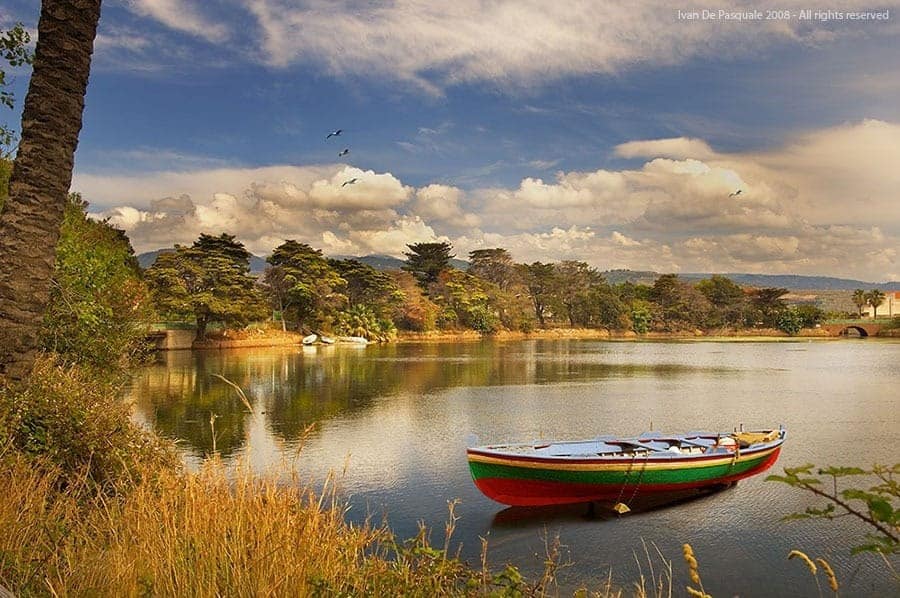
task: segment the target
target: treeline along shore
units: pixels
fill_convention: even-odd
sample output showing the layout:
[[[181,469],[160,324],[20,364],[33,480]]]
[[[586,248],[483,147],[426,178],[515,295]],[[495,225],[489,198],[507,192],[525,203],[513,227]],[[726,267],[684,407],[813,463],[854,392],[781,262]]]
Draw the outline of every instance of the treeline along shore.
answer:
[[[126,234],[107,223],[87,216],[87,205],[78,194],[71,194],[65,213],[42,338],[43,347],[60,355],[73,354],[102,364],[119,355],[133,356],[148,349],[148,336],[158,341],[165,329],[172,338],[168,348],[216,348],[292,344],[309,333],[363,337],[372,341],[428,341],[476,339],[486,335],[501,339],[534,338],[655,338],[712,336],[835,336],[828,320],[860,320],[863,305],[882,305],[884,293],[876,289],[852,294],[858,312],[827,312],[815,304],[790,304],[787,288],[742,286],[726,276],[714,275],[704,280],[685,280],[674,274],[659,275],[651,284],[609,283],[599,271],[583,261],[517,263],[504,247],[470,251],[467,270],[456,268],[451,244],[440,242],[410,244],[401,269],[382,271],[354,259],[332,259],[307,244],[289,240],[274,248],[261,275],[250,273],[251,254],[233,235],[201,235],[194,243],[161,252],[149,268],[141,269]],[[879,318],[879,335],[894,335],[900,327],[895,319]]]
[[[855,314],[843,312],[827,313],[815,304],[789,304],[787,288],[742,286],[719,274],[699,281],[686,281],[673,274],[660,275],[652,284],[609,283],[597,269],[582,261],[516,263],[504,247],[470,251],[466,271],[453,266],[453,247],[445,241],[409,244],[405,262],[399,269],[382,271],[355,259],[332,259],[307,244],[289,240],[274,249],[261,276],[250,275],[250,254],[232,235],[203,235],[192,245],[161,253],[144,274],[155,310],[166,319],[196,323],[195,346],[238,346],[261,341],[266,327],[304,335],[311,333],[364,337],[373,341],[457,340],[491,335],[498,338],[552,337],[651,338],[694,336],[833,336],[835,332],[817,327],[828,318],[851,318]],[[864,292],[866,301],[876,306],[885,299],[881,291]],[[256,331],[242,337],[232,330],[254,324]],[[209,332],[213,321],[231,332]],[[268,335],[277,344],[284,342],[284,335]]]

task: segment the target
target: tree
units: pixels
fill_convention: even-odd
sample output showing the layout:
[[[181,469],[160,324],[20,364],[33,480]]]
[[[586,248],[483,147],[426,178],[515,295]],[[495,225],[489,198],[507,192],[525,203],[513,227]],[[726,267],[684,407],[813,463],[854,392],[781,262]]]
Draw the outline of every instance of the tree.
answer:
[[[825,312],[820,308],[814,305],[808,304],[802,304],[795,307],[794,310],[800,320],[802,327],[807,328],[812,328],[821,323],[825,318]]]
[[[338,308],[346,304],[346,297],[340,290],[346,286],[346,281],[331,266],[320,250],[315,249],[304,243],[288,240],[275,249],[273,253],[267,260],[270,265],[264,275],[264,282],[268,287],[271,300],[282,312],[282,319],[289,315],[295,322],[297,327],[312,327],[329,326]]]
[[[0,33],[0,58],[13,67],[19,67],[26,64],[32,64],[33,56],[28,47],[31,38],[28,32],[20,22],[7,31]],[[15,138],[15,133],[5,125],[0,125],[0,159],[4,160],[13,153],[12,148]],[[7,85],[5,70],[0,66],[0,103],[9,108],[14,108],[14,95],[3,88]],[[8,172],[6,181],[0,181],[5,186],[0,192],[0,209],[2,209],[3,201],[6,192],[5,185],[8,180]]]
[[[422,332],[435,329],[439,307],[426,296],[415,279],[410,273],[398,269],[389,273],[403,296],[402,302],[394,308],[392,318],[397,328]]]
[[[490,302],[489,287],[496,289],[495,285],[464,272],[454,269],[441,272],[436,283],[431,286],[431,297],[442,309],[439,316],[439,324],[447,328],[465,327],[474,329],[482,333],[491,334],[500,329],[500,319],[495,308]]]
[[[715,307],[712,319],[715,324],[734,326],[741,324],[744,319],[744,314],[746,303],[745,293],[741,287],[728,278],[720,275],[714,275],[709,279],[702,280],[696,284],[697,288],[710,302]]]
[[[531,264],[523,264],[518,267],[520,275],[531,299],[536,317],[541,327],[546,326],[545,317],[548,306],[553,300],[557,281],[556,270],[552,263],[535,262]]]
[[[20,143],[9,185],[9,197],[0,215],[0,373],[15,379],[23,378],[31,370],[40,342],[40,330],[50,297],[50,284],[58,241],[72,175],[74,155],[82,122],[82,116],[95,35],[100,13],[101,0],[43,0],[32,74],[23,112]]]
[[[868,301],[866,293],[863,289],[855,289],[852,296],[852,300],[858,311],[858,316],[862,318],[862,309],[868,305]]]
[[[591,317],[590,292],[594,287],[604,284],[604,280],[597,270],[591,267],[585,262],[567,260],[555,265],[556,279],[555,296],[556,302],[567,315],[570,326],[583,325],[588,324]]]
[[[517,279],[517,274],[513,260],[508,251],[502,248],[472,250],[469,254],[470,265],[467,272],[472,275],[496,284],[501,290],[506,291]]]
[[[395,334],[396,328],[391,317],[395,308],[404,301],[404,295],[390,275],[356,260],[339,260],[329,259],[328,263],[345,282],[338,290],[346,297],[347,309],[337,314],[338,331],[371,339],[386,340]],[[369,333],[349,332],[353,327],[357,330],[367,329]]]
[[[628,280],[613,287],[622,302],[630,304],[636,300],[649,301],[652,288],[644,284],[634,284]]]
[[[786,309],[786,305],[782,299],[783,296],[788,293],[788,289],[782,288],[769,287],[765,288],[754,289],[750,295],[750,299],[753,310],[752,319],[752,324],[760,323],[766,327],[776,327],[778,315]]]
[[[865,294],[867,304],[873,308],[873,319],[877,319],[877,308],[884,302],[885,298],[885,294],[881,290],[877,289],[873,289]]]
[[[449,254],[452,250],[452,244],[445,242],[434,242],[430,243],[418,243],[406,245],[410,251],[404,253],[407,259],[402,269],[412,273],[424,288],[437,281],[439,273],[450,268],[450,260],[456,256]]]
[[[162,253],[145,274],[158,310],[163,314],[195,318],[197,326],[196,341],[205,341],[208,323],[220,320],[228,326],[240,326],[265,317],[266,309],[264,298],[249,271],[250,253],[232,235],[223,234],[217,237],[204,234],[190,247],[176,246],[175,251]]]
[[[654,314],[658,320],[657,325],[665,330],[676,330],[689,326],[696,327],[705,325],[712,310],[712,306],[705,296],[692,285],[682,282],[676,274],[666,274],[660,276],[654,283],[650,293],[650,298],[658,307]]]
[[[851,552],[855,554],[861,552],[875,552],[884,555],[900,553],[900,530],[896,524],[900,519],[900,488],[895,477],[900,470],[900,462],[891,466],[877,465],[869,469],[854,467],[834,467],[817,468],[811,464],[790,468],[784,468],[785,475],[769,475],[765,480],[779,482],[801,489],[826,500],[825,507],[808,506],[804,512],[789,515],[783,520],[812,519],[835,519],[844,515],[850,515],[867,524],[870,528],[865,543],[854,547]],[[849,487],[839,490],[839,478],[843,484],[849,482]]]
[[[42,336],[42,346],[69,360],[104,368],[118,365],[140,351],[152,314],[149,293],[141,278],[140,269],[128,239],[121,230],[87,216],[87,205],[78,194],[71,194],[62,227],[57,253],[50,303],[45,315]]]
[[[592,288],[589,295],[592,312],[592,322],[608,329],[625,329],[631,325],[625,304],[621,300],[618,295],[609,285],[603,284]]]
[[[391,276],[357,260],[341,260],[329,259],[328,263],[345,282],[341,290],[346,297],[348,307],[359,305],[365,305],[372,309],[380,315],[393,307],[403,299],[402,293]]]
[[[631,318],[632,322],[632,328],[635,333],[642,334],[649,332],[653,316],[653,304],[648,301],[641,299],[637,299],[632,304]]]
[[[1,212],[8,196],[9,180],[12,170],[13,162],[10,160],[0,157],[0,210]]]
[[[367,305],[363,304],[355,304],[338,313],[335,329],[338,333],[350,336],[360,336],[370,340],[387,341],[396,336],[396,328],[391,320],[383,318]]]
[[[776,327],[780,330],[792,336],[796,335],[802,327],[802,318],[794,308],[789,308],[783,310],[776,315]]]

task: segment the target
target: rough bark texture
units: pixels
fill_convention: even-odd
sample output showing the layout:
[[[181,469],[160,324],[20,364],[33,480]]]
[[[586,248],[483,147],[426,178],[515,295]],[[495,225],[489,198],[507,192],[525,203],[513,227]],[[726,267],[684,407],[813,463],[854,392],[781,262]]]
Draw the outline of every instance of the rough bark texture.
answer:
[[[10,180],[9,197],[0,216],[0,374],[18,380],[29,373],[38,349],[40,327],[48,301],[56,247],[72,176],[74,156],[80,130],[94,40],[100,13],[101,0],[43,0],[32,76],[23,111],[21,141]]]

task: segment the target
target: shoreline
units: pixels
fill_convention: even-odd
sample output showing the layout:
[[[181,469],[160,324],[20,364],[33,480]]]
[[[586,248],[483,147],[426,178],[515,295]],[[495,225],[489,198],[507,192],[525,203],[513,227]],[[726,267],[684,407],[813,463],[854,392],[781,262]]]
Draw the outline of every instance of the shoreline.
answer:
[[[546,328],[526,332],[505,330],[485,335],[473,330],[417,332],[401,332],[390,343],[403,344],[490,341],[555,340],[598,340],[621,341],[689,340],[750,341],[786,341],[800,339],[840,340],[848,338],[834,334],[823,328],[806,328],[793,336],[776,329],[722,329],[667,332],[649,332],[641,335],[631,331],[612,331],[605,329],[577,328]],[[227,349],[301,346],[302,333],[273,331],[229,331],[224,334],[216,334],[202,343],[193,342],[193,334],[183,335],[179,339],[157,346],[157,350],[220,350]],[[900,338],[900,329],[882,331],[880,335],[869,338]]]
[[[624,341],[667,340],[719,340],[723,339],[742,340],[785,340],[802,338],[809,339],[841,339],[845,337],[833,335],[822,329],[802,329],[797,335],[791,336],[779,330],[769,329],[727,330],[664,332],[650,332],[643,334],[638,334],[632,331],[611,331],[607,329],[569,328],[547,328],[528,332],[514,331],[501,331],[495,334],[483,335],[475,331],[439,331],[423,333],[401,333],[394,342],[401,343],[456,342],[488,340],[511,341],[539,339],[556,340],[601,340]]]

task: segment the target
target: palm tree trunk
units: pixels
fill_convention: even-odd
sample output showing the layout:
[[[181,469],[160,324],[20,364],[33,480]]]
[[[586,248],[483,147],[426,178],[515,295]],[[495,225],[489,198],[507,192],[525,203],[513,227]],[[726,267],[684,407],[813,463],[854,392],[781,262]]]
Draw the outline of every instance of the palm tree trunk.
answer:
[[[0,216],[0,373],[14,379],[21,379],[29,374],[38,349],[40,328],[48,301],[56,248],[72,175],[74,156],[80,130],[94,40],[100,13],[101,0],[43,0],[32,76],[24,106],[20,144],[10,180],[9,197]]]

